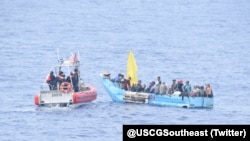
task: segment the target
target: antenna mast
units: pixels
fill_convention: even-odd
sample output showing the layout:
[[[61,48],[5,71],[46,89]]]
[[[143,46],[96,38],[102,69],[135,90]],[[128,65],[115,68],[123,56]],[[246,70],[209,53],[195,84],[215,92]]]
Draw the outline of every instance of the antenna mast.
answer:
[[[57,53],[58,61],[58,63],[60,58],[59,57],[59,50],[57,46]]]

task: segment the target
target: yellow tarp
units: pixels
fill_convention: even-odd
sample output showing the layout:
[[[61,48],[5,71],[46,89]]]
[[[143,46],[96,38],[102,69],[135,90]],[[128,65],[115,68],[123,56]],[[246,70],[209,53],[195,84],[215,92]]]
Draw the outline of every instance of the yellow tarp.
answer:
[[[137,84],[138,80],[137,75],[137,66],[136,61],[135,59],[132,51],[129,51],[129,54],[127,62],[127,80],[130,76],[131,78],[130,82],[132,86],[132,84]]]

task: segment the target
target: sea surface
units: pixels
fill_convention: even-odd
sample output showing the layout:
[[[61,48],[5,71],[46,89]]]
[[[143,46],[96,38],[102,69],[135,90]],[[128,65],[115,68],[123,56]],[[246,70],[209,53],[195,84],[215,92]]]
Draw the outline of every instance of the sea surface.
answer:
[[[141,0],[76,0],[72,1],[66,0],[0,0],[0,109],[0,141],[111,141],[122,141],[122,125],[127,124],[158,124],[162,125],[177,124],[250,124],[250,15],[250,2],[246,0]],[[111,77],[115,77],[119,73],[125,74],[129,49],[133,51],[138,67],[138,76],[142,83],[148,84],[159,76],[170,86],[172,79],[190,80],[191,85],[196,84],[200,85],[211,84],[215,96],[213,109],[189,109],[169,107],[163,107],[133,104],[125,104],[113,102],[101,83],[99,74],[107,70],[111,72]],[[56,63],[58,58],[68,57],[73,52],[79,52],[81,64],[81,76],[85,82],[95,86],[99,97],[91,103],[77,108],[38,108],[34,103],[34,95],[38,93],[41,84],[52,66]]]

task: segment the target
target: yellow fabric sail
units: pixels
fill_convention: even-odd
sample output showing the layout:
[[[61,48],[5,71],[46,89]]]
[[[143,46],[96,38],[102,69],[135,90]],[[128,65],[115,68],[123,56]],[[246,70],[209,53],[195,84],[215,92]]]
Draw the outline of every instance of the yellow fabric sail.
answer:
[[[129,54],[127,62],[127,80],[130,76],[131,78],[130,82],[132,86],[132,84],[137,84],[138,81],[137,76],[137,66],[136,61],[135,59],[132,51],[129,51]]]

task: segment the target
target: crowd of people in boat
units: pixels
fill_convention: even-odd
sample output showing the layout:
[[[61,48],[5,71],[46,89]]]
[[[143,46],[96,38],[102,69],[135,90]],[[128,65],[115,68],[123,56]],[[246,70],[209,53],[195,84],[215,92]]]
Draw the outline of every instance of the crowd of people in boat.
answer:
[[[51,90],[57,90],[59,87],[63,82],[67,82],[71,83],[71,81],[75,92],[78,92],[79,90],[79,84],[78,86],[79,80],[78,70],[76,67],[73,72],[70,72],[69,76],[66,77],[66,76],[63,71],[59,71],[59,72],[57,76],[55,76],[53,71],[49,71],[51,72],[47,75],[45,82],[46,80],[46,83],[48,83],[50,91]]]
[[[151,81],[148,85],[144,84],[143,85],[141,80],[140,80],[135,84],[131,84],[130,79],[131,81],[131,77],[129,77],[126,79],[123,74],[119,73],[116,77],[111,79],[110,76],[110,74],[106,74],[108,78],[110,78],[111,81],[115,83],[121,88],[127,91],[138,92],[152,93],[156,94],[167,95],[172,95],[179,92],[180,96],[189,96],[196,97],[194,96],[201,97],[213,97],[213,93],[211,85],[209,83],[205,84],[205,88],[203,85],[194,85],[192,86],[188,80],[184,84],[183,80],[178,80],[178,81],[175,79],[172,80],[172,84],[169,86],[168,87],[167,83],[162,81],[160,76],[159,75],[155,81]]]

